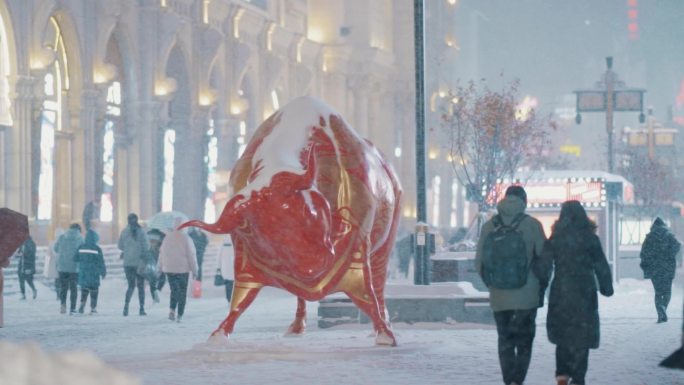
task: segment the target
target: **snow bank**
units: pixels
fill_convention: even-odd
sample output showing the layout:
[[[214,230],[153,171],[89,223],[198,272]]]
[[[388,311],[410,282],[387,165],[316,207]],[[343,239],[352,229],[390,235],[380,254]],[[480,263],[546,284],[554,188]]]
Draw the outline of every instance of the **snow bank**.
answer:
[[[80,351],[57,353],[48,353],[42,350],[37,343],[32,342],[22,345],[0,342],[0,383],[16,385],[51,385],[58,384],[81,385],[141,385],[140,381],[132,376],[107,366],[92,353]]]

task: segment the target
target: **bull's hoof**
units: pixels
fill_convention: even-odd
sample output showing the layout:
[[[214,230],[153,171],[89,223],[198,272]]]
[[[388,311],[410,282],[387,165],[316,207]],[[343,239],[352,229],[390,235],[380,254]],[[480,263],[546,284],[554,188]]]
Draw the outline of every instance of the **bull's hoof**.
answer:
[[[300,322],[294,321],[288,328],[288,329],[285,334],[285,336],[300,336],[304,334],[306,326],[304,322]]]
[[[218,331],[213,332],[207,341],[207,344],[213,346],[225,346],[229,345],[229,335],[224,335],[222,331],[216,330]]]
[[[389,346],[397,346],[397,344],[396,340],[393,335],[392,335],[385,331],[382,331],[376,335],[375,341],[376,345]]]

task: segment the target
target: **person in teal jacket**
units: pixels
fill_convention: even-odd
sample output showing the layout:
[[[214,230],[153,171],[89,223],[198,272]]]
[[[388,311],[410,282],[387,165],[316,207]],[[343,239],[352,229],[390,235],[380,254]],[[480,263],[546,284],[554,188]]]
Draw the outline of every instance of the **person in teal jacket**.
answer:
[[[101,248],[98,246],[99,236],[94,230],[90,229],[86,233],[85,242],[78,250],[76,257],[76,261],[79,265],[78,274],[78,283],[81,288],[81,300],[78,312],[82,314],[86,305],[88,294],[91,298],[90,307],[90,314],[95,314],[98,300],[98,292],[100,284],[100,277],[104,278],[106,275],[106,268]]]

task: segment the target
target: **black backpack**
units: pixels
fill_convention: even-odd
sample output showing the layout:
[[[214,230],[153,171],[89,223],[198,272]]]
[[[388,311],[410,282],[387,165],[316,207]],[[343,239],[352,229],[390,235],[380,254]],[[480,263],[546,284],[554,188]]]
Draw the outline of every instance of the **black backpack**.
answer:
[[[525,285],[529,271],[526,247],[522,233],[517,227],[527,215],[522,212],[514,218],[510,225],[505,225],[498,214],[493,217],[494,230],[488,234],[483,244],[482,267],[482,278],[487,287],[499,289],[518,289]]]

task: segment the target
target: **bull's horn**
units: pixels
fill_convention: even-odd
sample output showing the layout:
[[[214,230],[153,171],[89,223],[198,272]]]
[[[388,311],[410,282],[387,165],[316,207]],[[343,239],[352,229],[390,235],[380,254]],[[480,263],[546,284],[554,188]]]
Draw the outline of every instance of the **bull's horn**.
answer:
[[[242,209],[238,203],[245,198],[241,195],[237,195],[230,200],[225,206],[218,220],[212,224],[208,224],[199,220],[192,220],[184,223],[177,229],[182,229],[188,227],[198,227],[209,232],[217,234],[227,234],[233,232],[242,219],[241,213]]]

